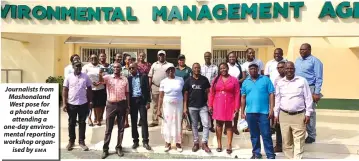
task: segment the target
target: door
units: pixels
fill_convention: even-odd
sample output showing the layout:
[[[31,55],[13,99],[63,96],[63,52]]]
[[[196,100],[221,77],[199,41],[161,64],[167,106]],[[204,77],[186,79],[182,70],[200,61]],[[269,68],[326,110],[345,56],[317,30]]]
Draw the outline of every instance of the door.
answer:
[[[167,61],[174,64],[176,67],[178,63],[177,64],[177,59],[180,54],[180,50],[166,49],[163,50],[166,52],[166,61]],[[147,61],[151,63],[152,64],[158,60],[157,55],[158,51],[162,50],[160,49],[147,49]]]

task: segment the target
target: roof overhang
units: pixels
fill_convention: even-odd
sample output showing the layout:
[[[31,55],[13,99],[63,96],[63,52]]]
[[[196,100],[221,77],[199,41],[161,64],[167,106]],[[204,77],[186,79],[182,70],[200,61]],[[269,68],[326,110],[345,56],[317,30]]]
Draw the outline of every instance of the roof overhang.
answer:
[[[65,44],[72,44],[70,43],[77,44],[114,44],[137,45],[165,45],[163,46],[170,45],[180,45],[180,38],[120,38],[102,37],[69,37],[65,42]]]
[[[180,46],[181,42],[180,38],[123,38],[113,37],[115,38],[107,37],[69,37],[65,42],[65,44],[114,44],[137,45],[173,45]],[[269,38],[233,38],[223,37],[219,37],[217,38],[213,38],[212,43],[213,48],[220,47],[274,47],[275,45],[273,41]]]
[[[244,38],[246,37],[240,38],[228,38],[222,37],[224,38],[213,38],[213,39],[212,43],[214,47],[274,47],[275,45],[273,41],[269,38]]]

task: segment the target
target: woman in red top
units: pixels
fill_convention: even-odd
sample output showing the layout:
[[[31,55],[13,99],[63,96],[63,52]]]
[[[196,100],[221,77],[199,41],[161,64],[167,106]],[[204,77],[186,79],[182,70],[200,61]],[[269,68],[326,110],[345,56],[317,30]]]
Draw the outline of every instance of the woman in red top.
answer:
[[[219,66],[220,70],[219,75],[213,80],[209,96],[208,105],[211,113],[213,113],[213,119],[216,120],[216,133],[218,145],[217,152],[222,152],[222,144],[221,139],[222,137],[223,125],[225,125],[225,129],[227,132],[228,139],[227,142],[227,153],[230,154],[232,153],[232,143],[233,133],[232,129],[233,127],[232,122],[234,117],[238,112],[240,105],[240,86],[238,80],[234,77],[229,75],[228,72],[229,66],[225,63],[221,63]]]

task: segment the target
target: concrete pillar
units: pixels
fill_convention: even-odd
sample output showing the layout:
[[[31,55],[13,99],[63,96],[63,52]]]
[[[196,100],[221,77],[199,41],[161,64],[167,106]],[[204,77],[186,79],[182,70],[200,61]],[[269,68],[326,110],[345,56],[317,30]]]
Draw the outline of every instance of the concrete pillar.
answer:
[[[296,57],[296,56],[295,54],[299,52],[297,51],[295,51],[296,40],[295,39],[297,38],[290,38],[288,46],[287,59],[287,60],[292,61],[294,62]]]
[[[186,57],[186,64],[191,67],[193,63],[197,62],[201,64],[205,63],[204,62],[204,53],[208,51],[212,52],[212,37],[207,35],[190,35],[190,34],[181,37],[181,54],[184,54]]]

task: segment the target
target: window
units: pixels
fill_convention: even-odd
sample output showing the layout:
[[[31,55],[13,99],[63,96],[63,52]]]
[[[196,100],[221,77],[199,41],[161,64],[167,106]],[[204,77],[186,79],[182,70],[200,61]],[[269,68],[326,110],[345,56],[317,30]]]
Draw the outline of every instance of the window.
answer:
[[[238,61],[241,65],[242,64],[246,61],[246,51],[244,50],[232,50],[228,49],[226,50],[214,50],[213,53],[213,64],[217,65],[217,67],[220,63],[225,62],[226,62],[226,57],[229,52],[233,52],[237,55],[238,59]],[[256,54],[258,50],[256,49],[254,49],[256,52]]]
[[[85,62],[86,63],[90,62],[90,58],[92,54],[96,54],[98,57],[100,53],[107,53],[106,50],[107,52],[106,48],[81,48],[81,62]]]
[[[113,48],[109,48],[109,52],[108,57],[109,62],[112,63],[114,62],[114,58],[117,53],[121,53],[126,54],[124,53],[131,55],[132,58],[136,58],[136,60],[138,55],[140,52],[144,52],[147,50],[145,49],[129,49]]]
[[[92,54],[95,54],[99,56],[100,53],[106,53],[107,55],[107,62],[112,63],[114,62],[114,58],[117,53],[125,53],[130,54],[133,58],[137,58],[138,53],[147,51],[145,50],[147,49],[131,49],[113,48],[91,48],[85,47],[87,48],[81,48],[81,61],[85,63],[87,63],[90,61],[89,59]]]

